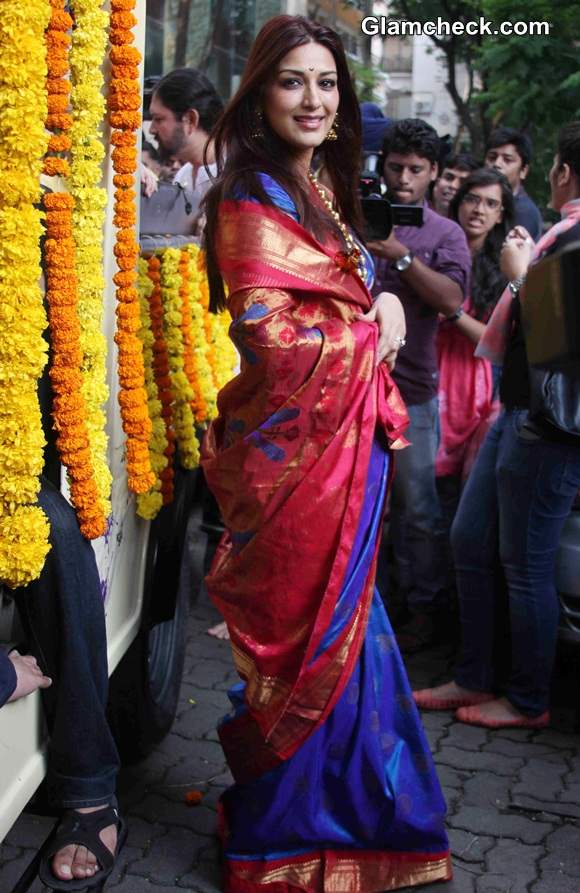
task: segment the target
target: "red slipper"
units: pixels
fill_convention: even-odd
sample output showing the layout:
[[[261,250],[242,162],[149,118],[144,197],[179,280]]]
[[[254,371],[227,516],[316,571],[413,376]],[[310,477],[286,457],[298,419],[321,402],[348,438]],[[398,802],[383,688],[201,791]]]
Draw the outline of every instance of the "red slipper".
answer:
[[[548,711],[536,717],[524,717],[507,720],[496,720],[488,718],[482,715],[480,711],[471,706],[459,708],[456,712],[455,717],[461,722],[486,728],[493,729],[511,728],[540,729],[547,727],[550,722],[550,715]]]
[[[488,702],[495,699],[496,695],[485,692],[473,692],[467,696],[460,696],[453,698],[438,698],[431,693],[435,690],[431,688],[413,692],[413,697],[417,706],[421,709],[430,710],[447,710],[478,705]]]

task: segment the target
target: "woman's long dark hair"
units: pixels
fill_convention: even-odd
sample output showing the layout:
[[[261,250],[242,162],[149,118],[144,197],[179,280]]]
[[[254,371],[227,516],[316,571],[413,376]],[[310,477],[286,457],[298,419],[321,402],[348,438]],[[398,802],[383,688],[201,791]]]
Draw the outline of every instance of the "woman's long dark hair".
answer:
[[[508,182],[504,175],[492,169],[482,168],[470,174],[463,182],[450,203],[449,216],[457,222],[459,208],[466,194],[476,187],[495,185],[500,186],[503,217],[488,234],[481,250],[474,256],[472,264],[471,298],[475,311],[475,319],[486,320],[507,285],[507,279],[500,270],[499,259],[502,245],[507,234],[513,226],[514,210],[513,194]]]
[[[280,15],[267,22],[256,37],[238,90],[227,106],[211,135],[214,145],[218,172],[217,179],[205,198],[206,225],[204,237],[210,293],[210,308],[214,311],[225,307],[224,288],[215,251],[215,240],[218,206],[224,197],[236,194],[255,196],[262,204],[273,204],[261,185],[258,173],[266,173],[278,182],[294,200],[302,225],[320,239],[330,232],[342,238],[330,216],[324,213],[312,199],[309,189],[291,172],[292,150],[270,127],[265,120],[259,121],[257,116],[266,86],[271,83],[284,56],[296,47],[313,42],[326,47],[332,54],[336,64],[339,98],[338,115],[338,140],[324,142],[317,152],[317,157],[324,166],[331,180],[337,208],[343,220],[358,234],[362,231],[360,205],[357,191],[361,153],[361,128],[359,107],[340,37],[331,29],[300,16]],[[259,124],[264,136],[252,136]]]

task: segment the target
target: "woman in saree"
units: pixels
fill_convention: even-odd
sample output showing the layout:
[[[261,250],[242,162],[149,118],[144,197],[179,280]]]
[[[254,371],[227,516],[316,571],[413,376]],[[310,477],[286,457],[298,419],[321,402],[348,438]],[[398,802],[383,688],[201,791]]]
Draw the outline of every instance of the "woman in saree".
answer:
[[[219,168],[217,180],[207,197],[206,249],[212,308],[227,306],[232,316],[231,335],[241,354],[241,372],[219,395],[219,416],[207,434],[203,463],[207,481],[217,499],[227,529],[207,579],[208,591],[228,625],[235,664],[242,680],[230,693],[233,709],[218,728],[235,783],[220,800],[227,893],[355,891],[374,893],[451,878],[449,849],[444,827],[445,805],[389,622],[374,586],[377,551],[393,452],[405,445],[406,412],[388,372],[404,339],[404,314],[396,297],[386,293],[371,301],[372,261],[361,244],[357,187],[361,121],[342,46],[334,31],[301,17],[279,16],[266,24],[255,41],[244,76],[214,133]],[[310,174],[313,151],[318,148],[335,193],[328,192]]]

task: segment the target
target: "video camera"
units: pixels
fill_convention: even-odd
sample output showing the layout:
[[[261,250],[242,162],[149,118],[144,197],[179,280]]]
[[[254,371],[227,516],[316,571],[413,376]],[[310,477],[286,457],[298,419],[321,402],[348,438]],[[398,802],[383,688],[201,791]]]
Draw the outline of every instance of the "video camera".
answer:
[[[363,159],[363,169],[360,176],[359,189],[363,214],[366,223],[365,236],[367,240],[377,240],[382,241],[387,239],[395,225],[420,227],[423,223],[423,207],[418,205],[406,205],[391,203],[383,194],[381,188],[381,179],[379,169],[380,155],[373,153],[366,153]]]

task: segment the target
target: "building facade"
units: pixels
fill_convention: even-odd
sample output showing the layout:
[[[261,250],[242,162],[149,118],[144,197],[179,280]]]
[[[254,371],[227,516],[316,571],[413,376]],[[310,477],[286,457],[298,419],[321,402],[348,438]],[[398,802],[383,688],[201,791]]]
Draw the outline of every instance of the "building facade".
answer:
[[[404,38],[392,37],[364,37],[360,25],[364,7],[371,8],[374,15],[388,15],[388,4],[383,0],[359,0],[358,4],[337,0],[147,0],[145,78],[153,78],[181,66],[199,68],[207,74],[226,101],[237,88],[253,39],[264,22],[279,13],[301,14],[332,27],[340,34],[351,62],[361,97],[374,100],[389,117],[397,119],[411,116],[420,117],[432,124],[440,134],[457,135],[458,123],[452,101],[445,87],[446,75],[444,64],[429,38],[420,36]],[[460,91],[467,78],[459,69],[457,74]]]

